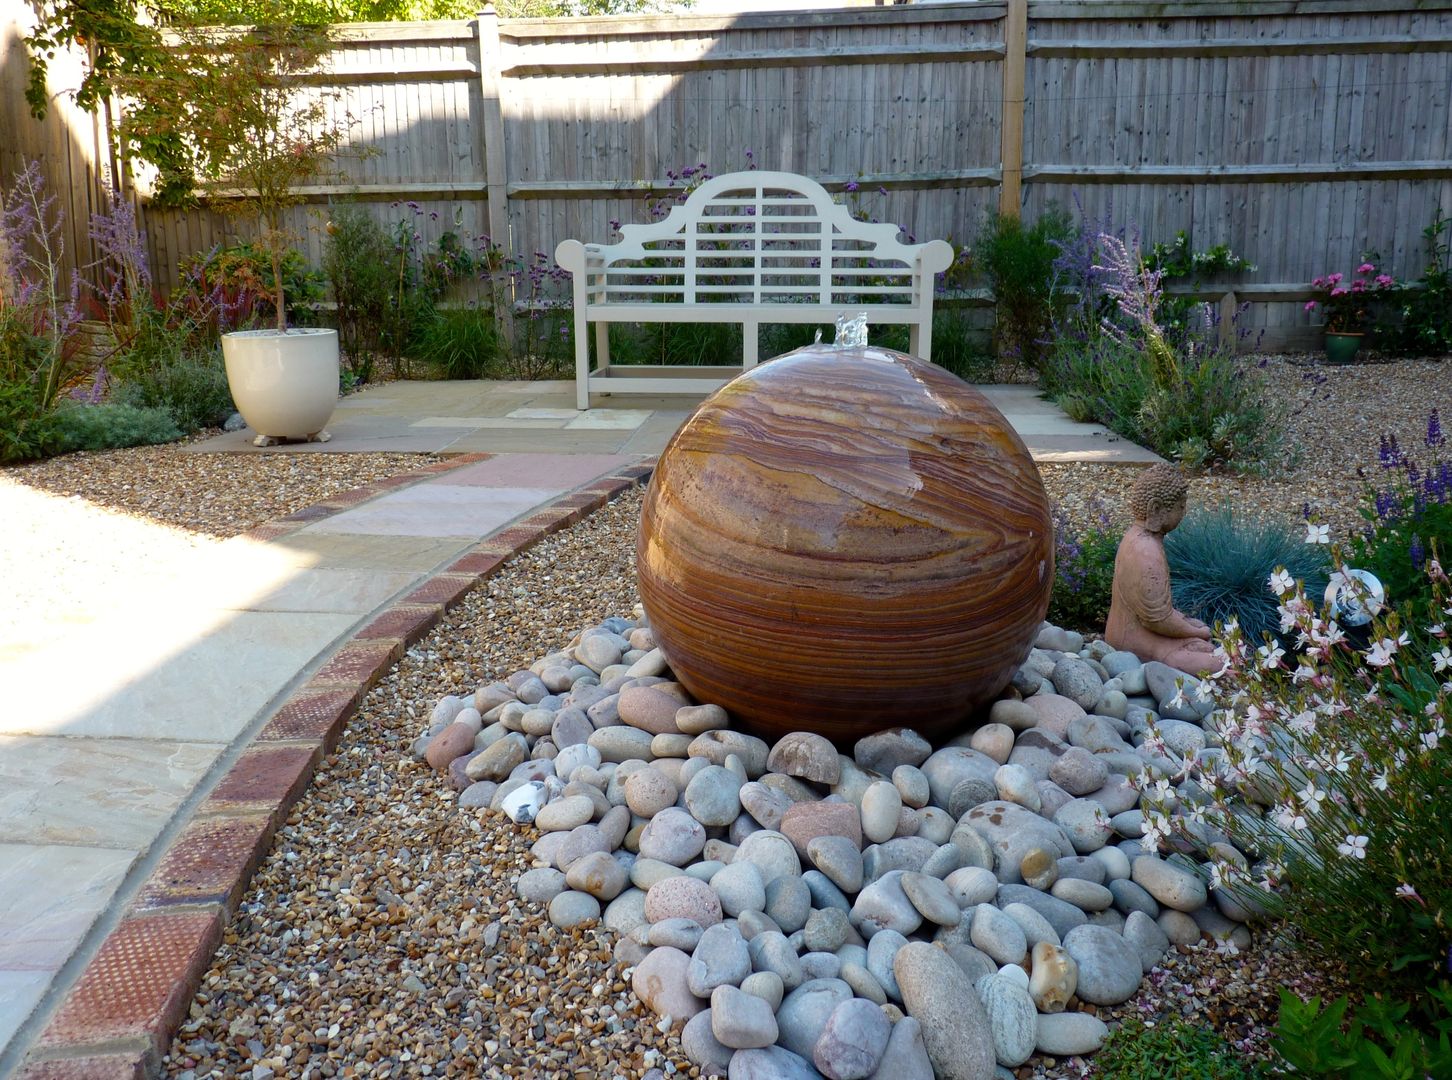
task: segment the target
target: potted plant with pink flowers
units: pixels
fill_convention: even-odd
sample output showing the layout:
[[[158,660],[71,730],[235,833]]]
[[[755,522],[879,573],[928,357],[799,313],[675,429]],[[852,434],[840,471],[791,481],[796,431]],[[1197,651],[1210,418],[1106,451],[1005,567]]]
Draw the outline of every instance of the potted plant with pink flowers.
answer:
[[[1349,280],[1338,272],[1315,278],[1311,284],[1319,295],[1305,304],[1305,311],[1310,312],[1320,307],[1325,313],[1325,346],[1328,363],[1349,364],[1357,354],[1367,327],[1375,301],[1396,289],[1396,283],[1390,275],[1380,272],[1374,263],[1366,261],[1358,266]]]

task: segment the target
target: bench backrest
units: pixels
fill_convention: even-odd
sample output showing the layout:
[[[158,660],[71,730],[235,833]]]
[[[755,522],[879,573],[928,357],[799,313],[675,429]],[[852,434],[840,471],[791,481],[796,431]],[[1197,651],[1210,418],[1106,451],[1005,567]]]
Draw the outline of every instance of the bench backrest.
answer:
[[[589,303],[671,302],[695,305],[732,303],[767,304],[809,303],[832,306],[921,304],[923,291],[931,291],[935,274],[947,269],[953,254],[947,243],[903,244],[897,240],[898,226],[858,221],[819,184],[807,177],[783,172],[749,171],[720,175],[703,183],[660,222],[624,225],[619,244],[583,246],[584,266],[565,268],[585,272]]]

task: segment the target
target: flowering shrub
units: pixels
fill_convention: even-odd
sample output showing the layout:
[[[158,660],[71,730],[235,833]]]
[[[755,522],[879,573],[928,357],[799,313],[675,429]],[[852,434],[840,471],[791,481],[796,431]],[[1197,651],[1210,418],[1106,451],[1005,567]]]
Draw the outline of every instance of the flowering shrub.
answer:
[[[1091,507],[1095,522],[1080,533],[1061,507],[1054,507],[1055,545],[1055,575],[1047,618],[1056,625],[1082,631],[1103,632],[1110,603],[1115,559],[1123,531],[1114,528],[1104,507],[1096,499]]]
[[[1425,571],[1430,557],[1452,553],[1452,460],[1446,456],[1447,440],[1436,408],[1429,415],[1424,440],[1429,456],[1421,464],[1402,450],[1394,435],[1382,435],[1379,454],[1381,470],[1387,481],[1370,489],[1363,498],[1361,513],[1368,523],[1365,533],[1352,538],[1353,564],[1376,574],[1388,591],[1388,597],[1394,604],[1408,601],[1422,606],[1431,599],[1430,583]]]
[[[1398,286],[1390,275],[1379,272],[1373,262],[1362,262],[1349,281],[1339,271],[1313,279],[1312,286],[1320,295],[1303,306],[1308,313],[1319,307],[1325,311],[1325,330],[1330,333],[1360,333],[1365,331],[1375,302],[1389,297],[1397,291]]]
[[[1452,688],[1452,651],[1447,644],[1446,574],[1430,559],[1425,568],[1434,597],[1414,621],[1388,608],[1361,630],[1340,626],[1330,610],[1319,610],[1283,568],[1270,575],[1282,631],[1295,639],[1289,652],[1271,638],[1255,644],[1234,623],[1226,627],[1218,651],[1226,665],[1195,689],[1216,705],[1207,723],[1220,745],[1181,763],[1180,776],[1145,780],[1148,802],[1146,848],[1168,841],[1210,854],[1209,885],[1249,911],[1263,910],[1285,917],[1306,943],[1343,959],[1356,975],[1416,990],[1447,964],[1452,943],[1452,838],[1445,819],[1452,792],[1452,744],[1446,725]],[[1333,549],[1338,576],[1345,569]]]
[[[1395,298],[1395,318],[1380,321],[1373,327],[1377,347],[1393,355],[1441,356],[1452,352],[1452,219],[1439,207],[1434,210],[1432,221],[1423,231],[1428,261],[1415,285],[1401,285]]]
[[[1284,429],[1255,372],[1238,361],[1232,348],[1220,343],[1215,318],[1204,303],[1194,307],[1185,332],[1172,335],[1160,323],[1164,272],[1148,268],[1136,243],[1104,230],[1090,237],[1086,225],[1074,243],[1064,245],[1057,267],[1078,296],[1056,322],[1052,345],[1041,373],[1044,387],[1075,420],[1096,420],[1193,470],[1214,467],[1247,470],[1263,468],[1279,455]]]

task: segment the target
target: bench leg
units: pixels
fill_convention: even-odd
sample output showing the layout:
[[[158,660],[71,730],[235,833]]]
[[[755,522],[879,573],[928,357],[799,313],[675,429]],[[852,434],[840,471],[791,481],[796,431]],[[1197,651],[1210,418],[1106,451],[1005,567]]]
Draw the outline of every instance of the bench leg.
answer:
[[[910,345],[909,352],[914,356],[926,361],[931,361],[931,333],[925,336],[922,332],[922,325],[914,322],[910,327]]]
[[[598,322],[595,329],[596,349],[596,369],[599,374],[608,374],[610,367],[609,328],[611,324],[604,322]]]
[[[576,357],[576,382],[577,410],[584,411],[589,409],[589,383],[590,365],[588,327],[582,311],[577,307],[576,312],[574,341]]]
[[[759,325],[754,322],[743,323],[743,370],[749,370],[757,366],[759,359]]]

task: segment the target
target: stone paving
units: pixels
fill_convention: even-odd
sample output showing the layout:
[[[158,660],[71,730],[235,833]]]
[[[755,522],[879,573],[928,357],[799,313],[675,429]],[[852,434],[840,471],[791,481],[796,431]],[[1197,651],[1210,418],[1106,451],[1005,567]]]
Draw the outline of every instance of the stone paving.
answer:
[[[390,666],[448,605],[522,546],[582,515],[641,474],[640,458],[610,454],[461,456],[445,464],[355,491],[156,570],[145,605],[123,604],[88,621],[56,615],[74,626],[0,665],[10,707],[0,717],[0,1058],[3,1076],[28,1046],[60,1047],[76,1041],[68,1017],[94,985],[139,978],[135,965],[111,963],[107,949],[166,963],[207,959],[222,924],[222,904],[237,893],[279,819],[371,679]],[[128,929],[139,912],[160,912],[172,921]],[[114,1037],[93,1024],[82,1027],[81,1046]],[[162,985],[169,994],[179,973],[168,967]],[[112,1019],[131,1033],[131,1014]],[[63,992],[80,976],[78,987],[62,1005]]]
[[[328,427],[331,442],[262,449],[252,447],[250,431],[229,433],[188,447],[194,452],[341,453],[364,451],[589,453],[657,455],[697,402],[693,397],[595,396],[594,407],[584,413],[574,410],[574,381],[531,382],[399,382],[381,385],[343,399]],[[1162,459],[1098,425],[1074,422],[1030,385],[992,385],[976,387],[1000,410],[1023,439],[1036,461],[1150,465]]]
[[[571,408],[574,383],[391,383],[342,400],[331,424],[332,442],[258,450],[243,431],[191,445],[189,452],[339,453],[384,450],[458,454],[445,463],[361,488],[166,565],[127,587],[146,600],[92,613],[57,612],[58,627],[37,628],[36,646],[0,658],[8,707],[0,720],[0,1077],[142,1076],[155,1066],[254,866],[367,688],[464,593],[513,554],[582,516],[640,478],[695,402],[637,398],[580,413]],[[1142,464],[1160,459],[1094,425],[1075,424],[1028,386],[982,387],[1024,439],[1036,460]]]

